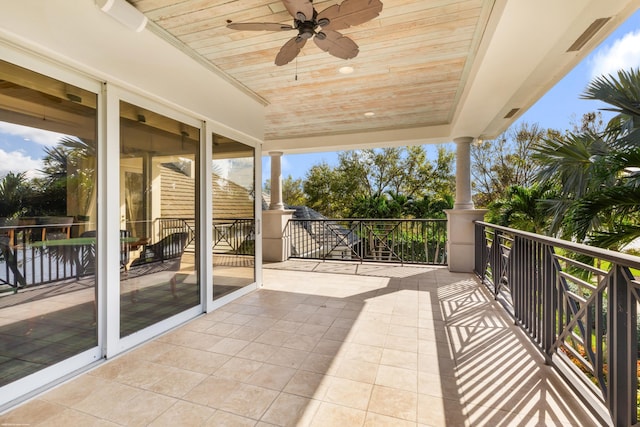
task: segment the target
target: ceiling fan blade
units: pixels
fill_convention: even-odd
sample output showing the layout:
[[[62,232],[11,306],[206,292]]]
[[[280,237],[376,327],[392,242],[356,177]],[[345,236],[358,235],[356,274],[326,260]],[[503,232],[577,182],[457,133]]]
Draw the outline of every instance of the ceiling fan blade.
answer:
[[[380,0],[345,0],[339,5],[333,5],[318,14],[317,20],[325,19],[329,19],[329,24],[321,27],[324,29],[331,30],[339,30],[362,24],[377,17],[381,12],[383,5]]]
[[[310,0],[282,0],[283,3],[288,12],[296,19],[303,21],[307,20],[311,20],[313,17],[313,6]],[[298,16],[298,13],[302,13],[305,19],[299,19],[302,18]]]
[[[228,23],[227,27],[234,30],[264,31],[285,31],[295,29],[290,25],[286,24],[272,23]]]
[[[302,48],[306,43],[307,39],[297,36],[289,40],[280,50],[276,57],[275,62],[276,65],[279,66],[287,64],[297,56]]]
[[[350,59],[355,57],[358,55],[359,51],[358,45],[351,39],[336,31],[328,30],[323,30],[314,37],[314,41],[318,47],[332,55],[342,59]]]

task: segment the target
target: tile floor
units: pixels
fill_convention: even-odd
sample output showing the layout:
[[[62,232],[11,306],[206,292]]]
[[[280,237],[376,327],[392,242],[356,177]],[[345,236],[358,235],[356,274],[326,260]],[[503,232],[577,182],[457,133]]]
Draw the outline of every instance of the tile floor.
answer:
[[[376,426],[583,426],[596,425],[586,409],[580,404],[478,282],[469,275],[449,273],[445,268],[289,261],[264,267],[264,288],[197,319],[126,354],[112,360],[0,416],[0,425],[78,426]]]

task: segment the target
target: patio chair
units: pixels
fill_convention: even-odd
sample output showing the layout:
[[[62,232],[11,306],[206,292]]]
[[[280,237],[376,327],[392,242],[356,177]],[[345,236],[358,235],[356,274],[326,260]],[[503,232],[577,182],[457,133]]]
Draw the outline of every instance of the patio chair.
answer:
[[[156,243],[145,246],[139,257],[130,264],[131,268],[141,265],[147,264],[151,262],[162,262],[171,259],[181,257],[187,244],[189,236],[187,232],[176,232],[168,235]]]

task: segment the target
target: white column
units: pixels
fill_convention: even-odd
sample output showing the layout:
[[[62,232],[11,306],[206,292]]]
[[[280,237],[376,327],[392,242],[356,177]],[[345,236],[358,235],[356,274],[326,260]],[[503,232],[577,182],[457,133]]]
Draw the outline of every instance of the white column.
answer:
[[[282,183],[281,162],[282,152],[269,152],[271,159],[271,198],[269,210],[262,213],[263,223],[262,251],[263,255],[263,260],[269,262],[278,262],[287,260],[290,254],[291,248],[291,242],[289,236],[285,233],[288,222],[293,216],[294,210],[285,210],[282,198]]]
[[[461,137],[453,139],[456,144],[456,198],[453,209],[445,211],[447,215],[447,231],[448,267],[450,271],[470,273],[474,271],[475,255],[475,230],[474,221],[482,220],[487,210],[475,209],[471,194],[471,181],[470,150],[473,137]]]
[[[470,148],[474,138],[472,137],[460,137],[454,139],[456,146],[456,197],[454,207],[454,209],[473,209],[474,205],[471,192],[471,177],[470,154]]]
[[[272,210],[284,210],[284,205],[282,199],[282,181],[281,162],[282,152],[269,152],[271,159],[271,186],[270,195],[271,199],[269,209]]]

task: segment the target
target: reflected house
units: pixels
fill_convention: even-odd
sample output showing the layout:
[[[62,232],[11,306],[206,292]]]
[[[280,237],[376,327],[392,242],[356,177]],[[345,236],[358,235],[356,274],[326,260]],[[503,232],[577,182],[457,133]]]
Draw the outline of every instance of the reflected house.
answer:
[[[385,0],[382,15],[366,25],[344,31],[360,44],[360,56],[351,60],[355,73],[349,77],[336,71],[346,63],[310,45],[292,66],[274,66],[273,59],[290,35],[275,32],[269,44],[259,32],[230,32],[226,22],[254,22],[256,9],[223,0],[210,0],[198,10],[185,1],[23,0],[0,4],[0,149],[8,158],[3,171],[45,170],[43,179],[33,181],[31,172],[13,194],[24,196],[14,211],[0,212],[0,217],[18,218],[18,224],[6,222],[0,233],[0,410],[7,409],[81,371],[96,367],[201,316],[215,324],[215,311],[244,296],[261,299],[262,274],[267,247],[278,255],[288,255],[284,232],[290,212],[282,210],[277,190],[270,212],[262,212],[260,158],[270,154],[272,177],[280,178],[281,155],[343,149],[456,142],[456,203],[448,215],[447,246],[448,268],[468,279],[475,265],[473,222],[484,215],[472,203],[469,148],[474,140],[497,136],[640,7],[640,0],[594,0],[521,2],[492,0],[440,2]],[[338,236],[319,230],[301,227],[315,242],[311,253]],[[292,22],[289,9],[264,7],[266,21]],[[212,349],[211,337],[200,333],[197,352]],[[282,292],[278,304],[302,303],[300,298]],[[71,226],[60,220],[46,224],[37,217],[73,218]]]

